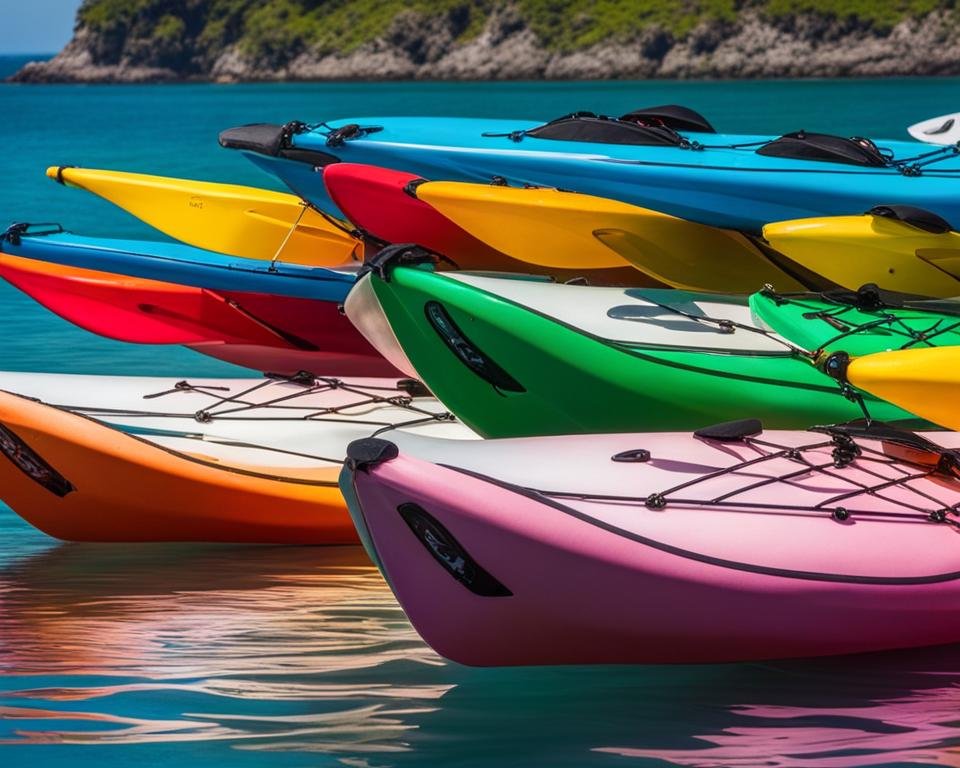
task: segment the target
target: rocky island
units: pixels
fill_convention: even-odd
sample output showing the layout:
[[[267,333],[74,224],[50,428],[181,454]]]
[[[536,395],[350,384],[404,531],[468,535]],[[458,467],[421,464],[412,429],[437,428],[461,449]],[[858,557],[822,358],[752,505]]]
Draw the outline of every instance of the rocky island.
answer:
[[[73,38],[53,60],[29,63],[10,79],[19,82],[117,82],[429,79],[583,79],[820,77],[960,74],[960,11],[952,0],[546,0],[132,0],[85,0],[79,9]]]

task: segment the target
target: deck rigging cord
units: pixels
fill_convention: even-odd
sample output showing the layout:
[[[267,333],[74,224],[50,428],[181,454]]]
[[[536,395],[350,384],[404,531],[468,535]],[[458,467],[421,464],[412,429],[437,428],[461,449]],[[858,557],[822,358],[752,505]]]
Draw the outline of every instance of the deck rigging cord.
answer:
[[[933,300],[885,291],[872,284],[867,284],[855,291],[833,291],[778,293],[767,285],[760,293],[781,306],[792,304],[811,309],[803,318],[809,320],[822,320],[839,332],[821,344],[818,352],[852,335],[883,327],[891,333],[906,339],[900,349],[906,349],[922,343],[932,347],[931,341],[942,335],[960,330],[960,303],[950,300]],[[925,313],[943,315],[926,328],[917,329],[908,324],[903,317],[886,310],[895,310],[918,313],[921,317]],[[877,317],[869,321],[857,322],[845,316],[855,311],[866,313],[879,313]],[[826,310],[814,305],[804,303],[805,298],[833,305],[834,310]],[[949,322],[946,317],[955,317],[957,321]]]
[[[208,395],[213,401],[201,410],[190,413],[171,410],[166,412],[98,407],[82,407],[56,404],[56,407],[74,411],[93,418],[193,419],[199,424],[210,424],[219,421],[254,422],[316,422],[373,426],[372,437],[392,430],[422,426],[438,422],[451,422],[456,420],[448,411],[434,411],[416,405],[416,398],[428,394],[420,381],[400,379],[394,387],[360,384],[332,377],[321,377],[305,372],[293,375],[267,374],[267,378],[237,392],[230,393],[226,386],[195,384],[184,380],[165,390],[144,395],[142,399],[174,398],[184,393]],[[334,463],[343,462],[343,456],[333,458],[195,432],[172,431],[162,433],[168,436],[258,450]],[[410,413],[411,418],[397,422],[349,417],[350,412],[374,407],[389,407],[402,409]],[[341,404],[322,407],[296,402],[309,396],[336,391],[354,394],[357,398]],[[290,392],[284,386],[282,392],[261,401],[252,400],[251,396],[270,387],[291,383],[301,386],[300,391]],[[262,409],[268,416],[243,416]],[[281,416],[273,415],[277,410],[290,413]],[[123,431],[123,425],[110,425]]]
[[[269,270],[273,272],[277,271],[277,263],[280,256],[290,239],[299,226],[304,215],[308,207],[306,203],[301,202],[299,205],[299,211],[295,221],[291,224],[271,259]]]
[[[725,150],[761,150],[784,139],[807,140],[807,136],[818,136],[802,130],[775,138],[720,144],[712,144],[689,138],[664,120],[640,120],[619,118],[585,111],[578,111],[565,115],[533,128],[504,132],[483,132],[481,136],[491,138],[507,138],[516,143],[527,137],[536,138],[540,131],[560,124],[586,120],[601,125],[648,132],[650,136],[649,145],[673,147],[678,149],[694,151]],[[890,150],[880,148],[871,139],[855,136],[848,139],[831,137],[857,147],[873,161],[867,164],[873,167],[892,169],[905,176],[922,176],[924,168],[960,154],[960,143],[941,146],[904,158],[896,158]],[[383,130],[382,126],[362,126],[352,123],[339,127],[330,126],[326,121],[312,124],[298,124],[299,129],[294,133],[315,132],[324,137],[327,147],[341,146],[345,141],[366,136]],[[597,158],[614,162],[657,165],[662,163],[606,158]],[[940,169],[945,173],[957,173],[960,169]],[[803,171],[804,169],[788,168],[781,171]],[[733,170],[770,170],[766,169],[738,169]],[[818,173],[816,167],[807,170]],[[557,135],[549,138],[565,138]]]
[[[575,493],[527,488],[530,492],[552,498],[642,505],[653,510],[664,510],[673,505],[702,506],[738,510],[826,513],[840,523],[851,517],[921,519],[960,528],[956,518],[960,502],[949,502],[917,486],[918,482],[934,476],[957,481],[960,453],[939,446],[911,432],[881,425],[853,422],[847,425],[816,427],[811,431],[824,432],[830,438],[796,446],[784,445],[749,434],[738,435],[734,440],[724,439],[720,442],[735,441],[756,451],[756,456],[645,496],[633,496]],[[779,483],[792,484],[818,474],[849,486],[814,504],[756,502],[737,498],[758,489]],[[750,480],[745,485],[713,495],[706,493],[702,496],[678,494],[698,487],[707,489],[711,480],[739,474]],[[910,512],[897,512],[851,507],[849,502],[862,497],[872,497],[894,503]],[[857,437],[907,449],[907,458],[890,457],[885,451],[857,442]],[[895,486],[909,491],[917,498],[915,502],[886,498],[882,491]],[[759,470],[779,460],[794,462],[801,466],[766,474]],[[857,479],[855,473],[875,478],[875,483]],[[709,441],[702,430],[694,434]]]
[[[778,293],[768,284],[759,292],[779,305],[794,304],[803,306],[803,298],[836,304],[833,312],[808,304],[812,311],[803,317],[808,320],[823,320],[838,332],[823,340],[815,350],[808,350],[793,343],[771,330],[726,319],[694,314],[672,305],[660,302],[648,296],[641,298],[658,307],[699,323],[716,325],[721,332],[731,333],[738,330],[759,334],[779,343],[799,356],[815,361],[820,360],[828,347],[857,334],[863,334],[881,327],[905,339],[899,349],[907,349],[918,344],[934,347],[933,339],[948,333],[960,332],[960,305],[952,305],[945,302],[926,302],[928,306],[917,306],[924,302],[903,301],[898,305],[886,304],[873,285],[864,286],[856,292],[811,292]],[[885,309],[896,309],[921,313],[928,312],[957,317],[956,322],[948,322],[944,316],[931,321],[929,327],[917,329],[909,325],[904,318],[886,311],[870,321],[856,322],[846,317],[842,323],[839,318],[854,311],[881,312]],[[869,303],[858,303],[862,299]]]

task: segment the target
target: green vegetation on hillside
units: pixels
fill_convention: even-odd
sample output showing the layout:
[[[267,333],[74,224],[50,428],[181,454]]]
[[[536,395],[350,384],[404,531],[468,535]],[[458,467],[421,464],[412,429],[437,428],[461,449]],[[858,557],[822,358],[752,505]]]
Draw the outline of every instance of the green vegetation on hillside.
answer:
[[[205,68],[226,46],[235,45],[254,61],[267,66],[281,66],[304,51],[347,53],[370,41],[389,37],[400,27],[407,46],[419,34],[426,38],[440,30],[452,41],[466,41],[481,31],[488,16],[497,9],[512,8],[519,22],[529,27],[546,48],[565,51],[583,49],[604,41],[629,42],[653,30],[678,40],[703,22],[733,22],[743,9],[753,9],[774,21],[783,22],[800,15],[811,15],[838,22],[868,25],[883,34],[905,18],[919,17],[939,8],[954,8],[956,0],[515,0],[506,3],[501,0],[85,0],[79,11],[79,21],[97,37],[97,58],[114,62],[122,56],[150,64],[193,70]]]
[[[949,0],[902,0],[898,2],[890,0],[767,0],[763,5],[768,16],[775,18],[805,14],[812,14],[844,20],[857,20],[871,24],[876,29],[887,31],[904,19],[922,17],[935,10],[943,8],[954,8],[956,3]]]
[[[446,27],[453,32],[454,39],[465,40],[481,30],[492,3],[475,0],[330,0],[318,3],[307,0],[250,0],[251,9],[245,20],[245,31],[240,43],[242,50],[256,58],[272,59],[284,53],[294,55],[310,48],[326,53],[345,53],[386,34],[397,16],[404,12],[422,18],[443,18]]]

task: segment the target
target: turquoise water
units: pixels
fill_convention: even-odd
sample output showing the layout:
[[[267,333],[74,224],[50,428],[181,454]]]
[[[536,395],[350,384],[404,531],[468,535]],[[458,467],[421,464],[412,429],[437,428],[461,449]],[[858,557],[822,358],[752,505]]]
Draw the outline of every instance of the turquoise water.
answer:
[[[28,61],[43,60],[50,57],[45,54],[38,54],[36,55],[0,55],[0,79],[4,79],[14,73]]]
[[[0,509],[0,764],[66,766],[70,765],[293,766],[710,766],[716,768],[817,768],[960,764],[960,648],[825,661],[673,668],[474,670],[443,662],[420,642],[378,575],[355,548],[71,545],[49,539]],[[76,231],[103,235],[150,236],[138,222],[88,195],[57,186],[42,175],[48,164],[77,164],[266,185],[271,182],[244,159],[216,146],[217,131],[238,123],[383,113],[552,117],[577,108],[619,113],[644,104],[679,102],[699,108],[723,130],[772,133],[803,128],[901,138],[907,123],[957,108],[958,80],[884,80],[733,83],[415,84],[110,87],[0,85],[0,220],[57,221]],[[196,376],[234,370],[184,350],[135,347],[94,338],[51,316],[7,286],[0,286],[0,367],[7,369]],[[0,58],[0,74],[16,67]]]

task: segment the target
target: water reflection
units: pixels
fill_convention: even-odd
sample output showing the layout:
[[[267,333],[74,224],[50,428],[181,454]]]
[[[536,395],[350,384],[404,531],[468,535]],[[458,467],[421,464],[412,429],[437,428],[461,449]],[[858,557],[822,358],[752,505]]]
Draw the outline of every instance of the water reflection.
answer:
[[[632,758],[656,758],[678,766],[711,766],[715,768],[844,768],[884,765],[925,765],[960,766],[960,647],[952,647],[850,658],[782,664],[755,671],[754,690],[738,704],[728,704],[726,722],[717,722],[716,727],[690,731],[691,745],[649,746],[623,740],[600,751]]]
[[[0,573],[0,670],[17,681],[5,680],[1,743],[45,743],[100,744],[201,741],[300,740],[321,751],[382,752],[406,748],[397,741],[408,728],[404,718],[430,710],[449,685],[433,679],[442,662],[419,641],[377,573],[358,547],[327,548],[138,546],[130,547],[65,544],[10,562]]]
[[[845,768],[916,764],[960,767],[960,647],[819,661],[726,666],[476,670],[444,663],[419,641],[382,581],[358,548],[209,547],[176,545],[123,547],[67,544],[15,556],[7,550],[0,573],[0,741],[6,754],[33,762],[37,744],[84,745],[80,753],[101,763],[120,750],[150,744],[188,765],[344,765],[366,767],[448,765],[667,765],[727,768]],[[64,765],[77,759],[76,749],[64,753]]]

